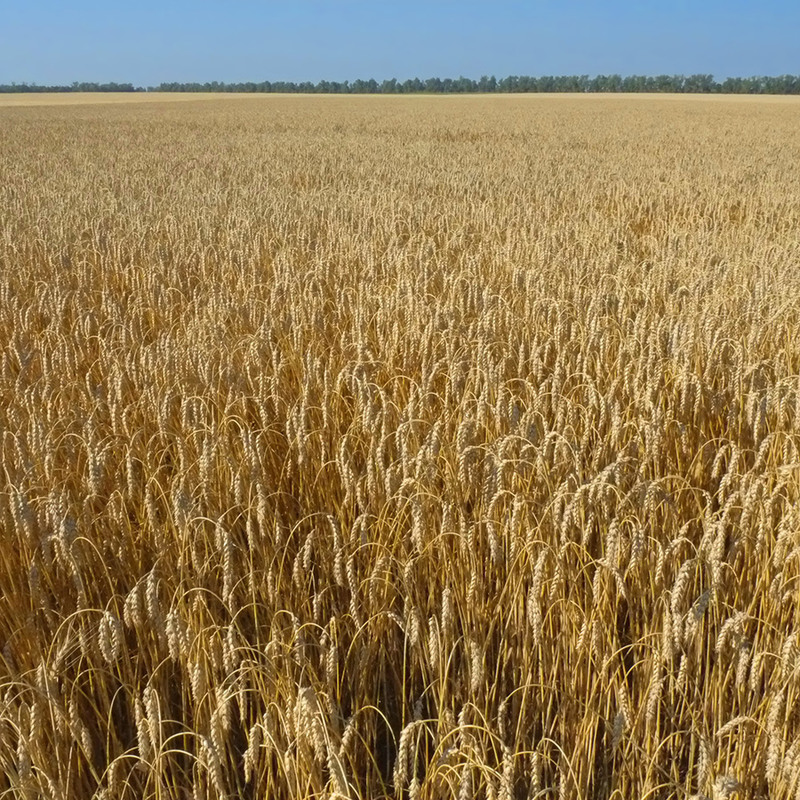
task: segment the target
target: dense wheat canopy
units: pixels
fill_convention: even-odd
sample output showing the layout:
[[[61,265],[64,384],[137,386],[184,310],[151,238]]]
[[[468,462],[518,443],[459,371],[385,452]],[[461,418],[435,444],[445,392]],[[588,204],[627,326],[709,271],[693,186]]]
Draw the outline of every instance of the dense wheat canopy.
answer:
[[[24,798],[487,798],[795,798],[800,796],[800,230],[797,101],[554,97],[268,98],[0,109],[0,796]]]

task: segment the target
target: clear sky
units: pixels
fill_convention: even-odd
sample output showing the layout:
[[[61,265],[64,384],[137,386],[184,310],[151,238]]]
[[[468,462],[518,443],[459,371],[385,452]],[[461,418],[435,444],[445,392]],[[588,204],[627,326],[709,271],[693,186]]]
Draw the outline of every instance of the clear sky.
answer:
[[[521,0],[407,0],[398,3],[379,0],[288,0],[284,3],[249,0],[149,0],[121,4],[112,0],[0,0],[0,83],[68,84],[73,81],[128,82],[145,86],[167,81],[353,80],[359,78],[459,77],[562,74],[714,74],[718,80],[733,76],[800,74],[800,2],[795,0],[664,0],[660,2],[625,0],[544,0],[525,2]]]

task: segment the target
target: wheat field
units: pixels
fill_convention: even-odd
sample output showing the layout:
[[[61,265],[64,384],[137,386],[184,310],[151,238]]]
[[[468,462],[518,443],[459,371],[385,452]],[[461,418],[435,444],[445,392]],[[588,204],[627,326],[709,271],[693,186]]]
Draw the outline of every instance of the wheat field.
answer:
[[[0,107],[0,797],[60,800],[287,798],[529,799],[800,798],[800,222],[798,100],[527,97],[281,97]]]

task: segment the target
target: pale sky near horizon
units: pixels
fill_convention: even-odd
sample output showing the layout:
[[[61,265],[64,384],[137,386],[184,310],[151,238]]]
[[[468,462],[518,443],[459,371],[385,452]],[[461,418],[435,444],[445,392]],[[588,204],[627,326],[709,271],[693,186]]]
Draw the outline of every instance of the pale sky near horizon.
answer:
[[[513,0],[408,0],[404,3],[361,0],[295,0],[291,2],[258,2],[254,0],[141,0],[135,5],[96,0],[38,1],[0,0],[0,83],[70,84],[74,81],[129,82],[143,86],[172,81],[307,81],[432,77],[589,74],[713,74],[719,81],[730,76],[800,74],[800,2],[727,0],[652,2],[576,0],[529,2]]]

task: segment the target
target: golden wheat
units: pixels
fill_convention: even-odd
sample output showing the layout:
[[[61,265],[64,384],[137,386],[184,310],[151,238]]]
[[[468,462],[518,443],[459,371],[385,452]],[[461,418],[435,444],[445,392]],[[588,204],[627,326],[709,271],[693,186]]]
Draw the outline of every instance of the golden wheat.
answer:
[[[800,790],[797,654],[800,625],[800,208],[792,169],[800,159],[796,100],[521,97],[280,97],[0,108],[0,794],[25,798],[503,798],[796,798]]]

